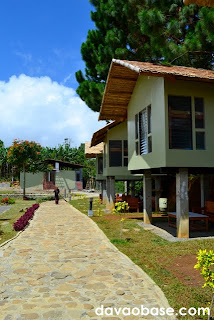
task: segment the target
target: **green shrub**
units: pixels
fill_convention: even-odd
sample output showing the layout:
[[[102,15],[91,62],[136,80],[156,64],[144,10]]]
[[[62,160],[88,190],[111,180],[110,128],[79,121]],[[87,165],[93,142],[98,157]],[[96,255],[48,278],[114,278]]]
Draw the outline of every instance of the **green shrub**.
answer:
[[[36,203],[40,203],[48,201],[50,201],[54,200],[54,196],[47,196],[45,197],[41,197],[36,199]]]
[[[205,285],[204,283],[203,287],[209,286],[207,287],[210,287],[213,293],[212,301],[210,305],[210,313],[211,314],[213,305],[214,303],[214,252],[213,250],[207,251],[206,249],[204,250],[199,250],[199,252],[197,258],[198,261],[194,268],[202,270],[200,272],[203,277],[205,281]],[[210,314],[209,316],[208,319],[211,319],[211,315]]]
[[[14,204],[15,203],[15,199],[7,197],[3,198],[0,199],[0,204],[4,205],[4,204],[8,205],[6,204]]]
[[[8,200],[8,204],[15,204],[15,199],[13,198],[9,198]]]

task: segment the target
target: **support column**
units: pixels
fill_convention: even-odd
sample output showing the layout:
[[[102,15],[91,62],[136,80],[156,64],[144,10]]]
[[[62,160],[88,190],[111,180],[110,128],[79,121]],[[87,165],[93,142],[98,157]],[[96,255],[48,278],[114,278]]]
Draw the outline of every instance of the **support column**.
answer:
[[[115,196],[115,177],[113,176],[109,176],[108,178],[107,176],[106,182],[107,198],[107,203],[106,205],[107,209],[112,210],[113,210],[114,206]]]
[[[135,197],[135,181],[133,181],[135,180],[131,181],[131,196],[134,197]]]
[[[189,206],[188,185],[188,169],[186,168],[179,168],[179,171],[176,175],[176,216],[177,236],[179,238],[189,238]]]
[[[126,196],[128,193],[128,182],[126,181],[124,181],[124,192]]]
[[[161,188],[161,178],[160,176],[156,176],[155,179],[155,211],[159,211],[159,200],[161,192],[160,190]]]
[[[107,202],[107,191],[106,184],[106,180],[103,180],[102,182],[103,188],[102,195],[103,199],[102,203],[103,201],[103,204],[106,204]]]
[[[152,222],[152,183],[151,172],[150,170],[146,170],[144,171],[143,180],[143,197],[144,215],[144,223],[149,224],[153,223]]]

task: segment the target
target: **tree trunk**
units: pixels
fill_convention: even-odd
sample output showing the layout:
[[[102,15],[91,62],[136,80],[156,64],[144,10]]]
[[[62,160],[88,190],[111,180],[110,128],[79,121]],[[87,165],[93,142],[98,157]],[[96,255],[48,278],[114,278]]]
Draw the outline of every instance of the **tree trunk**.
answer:
[[[23,200],[25,200],[26,193],[25,190],[26,180],[26,176],[25,165],[23,165]]]

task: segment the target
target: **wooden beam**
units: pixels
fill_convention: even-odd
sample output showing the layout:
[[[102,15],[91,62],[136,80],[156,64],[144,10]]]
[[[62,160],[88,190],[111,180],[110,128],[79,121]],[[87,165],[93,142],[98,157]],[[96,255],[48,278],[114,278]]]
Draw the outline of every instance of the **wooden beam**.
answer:
[[[126,92],[128,91],[119,91],[109,90],[105,93],[108,94],[110,94],[112,97],[112,95],[116,96],[114,95],[121,96],[121,95],[124,96],[130,97],[133,91],[134,90],[130,91]]]
[[[114,80],[120,80],[124,82],[128,81],[129,82],[136,82],[137,78],[138,77],[134,78],[124,78],[116,76],[113,76],[109,79]]]
[[[116,104],[114,105],[110,105],[106,106],[105,104],[105,111],[109,110],[107,111],[112,111],[117,112],[117,110],[119,111],[123,111],[125,110],[126,112],[127,108],[127,105],[119,106]]]

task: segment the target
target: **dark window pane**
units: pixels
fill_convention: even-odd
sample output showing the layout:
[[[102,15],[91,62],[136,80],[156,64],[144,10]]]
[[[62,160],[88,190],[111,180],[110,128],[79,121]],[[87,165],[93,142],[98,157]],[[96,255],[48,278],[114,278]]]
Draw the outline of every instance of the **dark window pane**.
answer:
[[[151,105],[149,105],[148,108],[148,134],[151,133]]]
[[[122,141],[120,140],[110,140],[109,143],[109,166],[112,167],[118,167],[122,166]]]
[[[124,140],[124,156],[128,156],[128,141],[126,140]]]
[[[128,165],[128,158],[124,158],[124,166],[127,167]]]
[[[181,149],[192,150],[192,122],[191,101],[191,97],[177,96],[168,96],[169,118],[169,147],[172,149]]]
[[[55,171],[51,171],[50,174],[49,178],[50,180],[48,181],[53,182],[55,183]]]
[[[196,132],[196,149],[199,150],[205,150],[205,133],[203,132]]]
[[[204,103],[203,98],[195,98],[195,127],[198,128],[205,128],[204,119]]]
[[[152,136],[149,136],[148,139],[148,153],[152,152]]]
[[[140,137],[140,155],[149,153],[148,152],[147,133],[147,112],[145,108],[143,111],[139,113],[139,119]]]
[[[138,120],[138,114],[136,114],[135,117],[135,139],[138,139],[139,123]]]
[[[103,174],[103,157],[98,157],[98,174]]]

